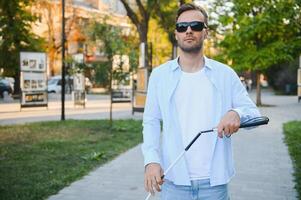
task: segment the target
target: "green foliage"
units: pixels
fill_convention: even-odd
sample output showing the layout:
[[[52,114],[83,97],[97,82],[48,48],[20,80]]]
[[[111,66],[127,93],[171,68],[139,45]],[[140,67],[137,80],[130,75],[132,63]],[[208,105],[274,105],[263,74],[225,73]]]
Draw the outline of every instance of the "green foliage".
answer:
[[[1,0],[0,3],[0,64],[0,68],[4,68],[4,76],[14,76],[18,78],[19,64],[19,55],[20,51],[34,51],[38,50],[41,51],[43,42],[43,40],[35,35],[31,31],[31,25],[36,19],[36,17],[32,15],[28,8],[35,0]]]
[[[239,70],[245,70],[264,71],[275,64],[293,60],[300,52],[301,48],[301,37],[300,8],[301,4],[300,1],[292,0],[277,0],[279,1],[269,0],[263,2],[259,0],[248,1],[240,0],[232,0],[232,5],[230,5],[230,11],[225,13],[220,16],[219,23],[228,28],[219,32],[225,36],[220,45],[222,48],[221,54],[224,60],[231,60],[235,68]],[[220,0],[218,4],[223,5]],[[215,7],[217,11],[219,6]]]
[[[91,25],[88,32],[87,33],[91,40],[95,42],[100,42],[96,45],[99,45],[107,57],[109,61],[112,61],[114,55],[121,55],[124,53],[125,49],[125,43],[123,39],[122,32],[121,28],[116,26],[110,25],[105,22],[101,22],[94,21]]]
[[[107,61],[95,64],[96,74],[95,81],[99,84],[105,86],[109,86],[110,80],[110,76],[112,73],[112,78],[118,82],[128,81],[127,80],[131,72],[135,71],[138,66],[138,42],[135,37],[130,35],[126,37],[122,32],[122,28],[114,26],[106,23],[106,20],[99,22],[95,21],[91,24],[87,32],[87,34],[91,40],[93,44],[99,48],[101,52],[105,54],[107,58]],[[129,60],[130,68],[128,72],[123,71],[124,63],[120,62],[118,67],[115,69],[113,69],[113,55],[129,55]]]
[[[85,63],[78,62],[75,60],[70,56],[69,56],[65,59],[65,63],[67,66],[68,72],[67,70],[68,75],[72,75],[71,76],[78,73],[84,73],[86,69],[87,67],[88,69],[88,65]]]
[[[153,51],[152,52],[152,67],[158,66],[171,58],[172,46],[170,41],[169,40],[168,35],[165,30],[160,27],[157,20],[151,19],[149,25],[149,29],[150,31],[148,35],[149,39],[149,42],[151,42]]]
[[[141,127],[141,121],[129,120],[115,120],[111,130],[108,120],[68,120],[63,122],[44,122],[21,125],[1,126],[0,129],[0,199],[11,200],[32,200],[45,199],[50,195],[55,194],[63,188],[82,177],[100,165],[105,163],[111,160],[121,153],[136,145],[142,141]]]
[[[135,72],[137,69],[139,65],[139,51],[138,46],[139,46],[138,42],[135,37],[129,37],[129,38],[126,42],[127,46],[127,50],[129,58],[130,70],[131,72]]]
[[[109,80],[110,70],[110,63],[108,62],[102,62],[98,63],[93,63],[92,66],[95,70],[94,82],[98,85],[108,88],[109,84]]]
[[[285,141],[288,146],[289,152],[291,156],[292,162],[293,160],[294,172],[295,180],[296,184],[295,188],[296,188],[300,199],[301,197],[301,121],[293,121],[287,123],[283,125],[285,137]]]
[[[270,87],[271,85],[275,91],[280,94],[284,94],[288,95],[288,94],[292,95],[296,95],[297,91],[297,89],[296,76],[299,64],[299,59],[295,59],[294,61],[290,62],[283,63],[275,65],[268,69],[267,70],[266,75],[267,73],[267,77]]]
[[[166,0],[162,0],[156,4],[156,9],[154,13],[154,17],[158,23],[160,27],[164,30],[165,30],[168,35],[169,41],[172,43],[170,44],[175,44],[176,42],[174,34],[175,26],[175,20],[177,12],[179,6],[179,2],[178,1]]]
[[[189,0],[184,1],[164,0],[160,0],[162,1],[157,1],[155,5],[155,10],[153,14],[153,17],[157,22],[160,28],[161,28],[167,33],[169,42],[174,46],[176,45],[177,41],[176,41],[174,32],[175,30],[176,17],[178,8],[180,4],[186,3],[190,3],[193,1]],[[155,32],[157,31],[152,31]]]
[[[150,72],[151,70],[149,55],[148,38],[149,21],[154,10],[155,10],[155,6],[158,1],[156,0],[137,0],[133,1],[125,0],[121,0],[119,1],[123,4],[129,18],[133,24],[136,28],[139,36],[139,44],[144,43],[146,51],[143,53],[145,53],[144,58],[144,65]]]
[[[130,73],[128,72],[124,72],[120,69],[121,70],[114,70],[112,76],[113,74],[113,80],[116,80],[116,85],[129,85],[130,83]]]

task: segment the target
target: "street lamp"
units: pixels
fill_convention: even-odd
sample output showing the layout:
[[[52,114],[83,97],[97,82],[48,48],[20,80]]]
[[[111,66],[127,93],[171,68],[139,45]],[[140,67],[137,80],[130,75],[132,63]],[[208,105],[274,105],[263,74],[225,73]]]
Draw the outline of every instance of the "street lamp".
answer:
[[[65,0],[62,0],[62,67],[61,71],[62,75],[61,95],[61,120],[64,121],[65,119]]]

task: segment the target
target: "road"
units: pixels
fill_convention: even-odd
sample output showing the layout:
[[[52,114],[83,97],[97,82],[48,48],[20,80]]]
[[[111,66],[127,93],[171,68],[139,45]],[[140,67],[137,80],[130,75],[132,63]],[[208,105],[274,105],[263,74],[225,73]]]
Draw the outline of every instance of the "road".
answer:
[[[11,100],[8,102],[4,102],[2,98],[0,101],[0,125],[11,124],[16,124],[39,121],[44,121],[61,120],[61,99],[60,95],[56,94],[49,94],[48,108],[44,107],[26,108],[20,109],[20,100]],[[67,94],[65,98],[66,99],[65,106],[65,119],[104,119],[109,118],[109,108],[110,104],[108,95],[87,95],[87,100],[85,108],[81,106],[74,106],[72,99],[70,94]],[[136,119],[140,119],[143,115],[140,113],[136,113],[132,116],[132,103],[113,103],[113,119],[127,118],[131,117]]]

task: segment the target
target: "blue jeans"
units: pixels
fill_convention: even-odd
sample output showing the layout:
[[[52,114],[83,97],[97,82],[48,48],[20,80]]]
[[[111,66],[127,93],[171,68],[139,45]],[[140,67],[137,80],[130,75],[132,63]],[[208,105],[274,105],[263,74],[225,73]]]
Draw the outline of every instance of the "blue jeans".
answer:
[[[209,179],[204,179],[206,180],[195,180],[191,181],[191,186],[188,186],[176,185],[171,182],[167,180],[165,180],[165,181],[161,188],[162,189],[160,199],[163,200],[229,200],[227,184],[223,185],[220,185],[211,187],[210,184]]]

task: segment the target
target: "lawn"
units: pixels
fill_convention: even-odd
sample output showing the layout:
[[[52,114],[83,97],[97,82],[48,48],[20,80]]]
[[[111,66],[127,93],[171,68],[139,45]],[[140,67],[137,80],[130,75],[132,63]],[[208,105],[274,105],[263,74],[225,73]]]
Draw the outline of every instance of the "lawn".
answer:
[[[136,145],[142,141],[141,126],[141,121],[129,120],[115,120],[111,132],[109,126],[109,121],[105,120],[68,120],[63,122],[44,122],[21,125],[4,126],[0,126],[0,199],[11,200],[31,200],[44,199],[51,195],[56,194],[59,190],[85,175],[89,172],[102,164],[111,160],[119,154]]]
[[[294,169],[294,173],[296,185],[297,193],[298,191],[299,198],[301,198],[301,121],[294,121],[284,124],[285,141],[288,146],[289,151],[293,162]]]

